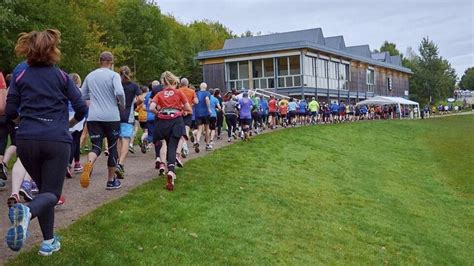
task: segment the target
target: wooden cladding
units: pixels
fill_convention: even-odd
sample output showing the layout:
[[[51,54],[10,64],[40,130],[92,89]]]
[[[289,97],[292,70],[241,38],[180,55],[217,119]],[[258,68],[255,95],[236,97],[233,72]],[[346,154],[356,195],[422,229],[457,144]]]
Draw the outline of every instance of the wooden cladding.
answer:
[[[223,63],[219,63],[217,64],[207,64],[203,66],[203,76],[204,82],[208,83],[208,88],[218,88],[222,91],[226,91],[225,80],[225,64]]]

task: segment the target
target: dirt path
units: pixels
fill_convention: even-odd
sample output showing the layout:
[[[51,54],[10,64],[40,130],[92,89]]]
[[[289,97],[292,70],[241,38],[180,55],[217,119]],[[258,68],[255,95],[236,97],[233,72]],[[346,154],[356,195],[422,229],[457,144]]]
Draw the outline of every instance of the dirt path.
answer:
[[[64,228],[73,223],[81,217],[102,205],[112,200],[122,196],[132,189],[158,176],[158,171],[154,167],[154,151],[150,151],[143,155],[139,150],[136,146],[137,154],[129,154],[126,164],[126,178],[122,182],[122,188],[114,191],[105,191],[106,177],[106,167],[107,157],[102,155],[97,162],[91,180],[91,184],[88,189],[83,189],[79,183],[79,174],[75,174],[72,179],[66,179],[64,185],[63,194],[66,198],[65,204],[56,209],[55,224],[55,229]],[[6,189],[0,192],[0,235],[1,239],[0,258],[0,264],[4,264],[9,259],[19,254],[10,250],[5,243],[4,237],[10,224],[7,217],[8,211],[6,201],[10,194],[11,180],[10,175],[7,184]],[[35,218],[32,222],[29,228],[31,235],[28,239],[25,247],[21,251],[29,250],[31,246],[42,241],[42,237],[38,223]],[[192,150],[190,155],[184,160],[185,162],[192,159],[203,156],[210,152],[202,151],[197,154]],[[217,140],[213,148],[216,149],[229,145],[226,140]],[[87,159],[82,156],[81,161],[83,162]]]
[[[88,189],[83,189],[79,183],[79,174],[75,174],[74,178],[65,180],[63,192],[66,198],[66,203],[62,206],[56,209],[55,229],[64,228],[73,223],[81,217],[102,205],[112,200],[122,196],[132,189],[152,179],[158,175],[158,171],[154,169],[154,152],[151,151],[146,154],[142,154],[136,146],[137,154],[129,154],[126,166],[127,177],[122,182],[122,189],[113,191],[105,191],[106,175],[106,163],[107,157],[101,156],[96,164],[92,178],[91,184]],[[19,254],[10,250],[5,244],[4,237],[9,225],[7,215],[8,211],[6,201],[10,194],[11,180],[9,177],[5,191],[0,191],[0,235],[1,239],[0,258],[0,264],[4,264],[9,259]],[[27,241],[26,246],[23,250],[28,250],[33,245],[40,242],[42,238],[38,223],[35,218],[31,224],[30,229],[31,236]],[[210,152],[202,151],[198,154],[192,152],[185,161],[206,155]],[[229,145],[226,141],[225,139],[216,141],[214,149],[217,149]],[[474,114],[474,112],[468,112],[464,113],[454,114],[434,117],[442,117],[456,115],[463,115]],[[263,133],[273,132],[268,130]],[[81,159],[85,162],[85,156]]]

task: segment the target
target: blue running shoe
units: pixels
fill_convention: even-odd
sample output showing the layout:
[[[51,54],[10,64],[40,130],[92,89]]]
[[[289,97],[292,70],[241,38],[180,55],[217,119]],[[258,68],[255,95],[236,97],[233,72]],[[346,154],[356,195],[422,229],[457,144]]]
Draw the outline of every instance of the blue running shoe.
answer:
[[[14,251],[19,251],[22,247],[27,237],[27,232],[31,217],[30,209],[26,206],[20,203],[18,203],[9,208],[9,218],[12,225],[8,230],[6,236],[6,242],[9,248]]]
[[[49,256],[53,254],[53,252],[59,251],[61,247],[60,240],[59,242],[60,238],[58,236],[54,236],[53,243],[51,244],[45,242],[47,241],[43,241],[40,247],[38,254],[44,256]]]
[[[115,177],[113,181],[108,181],[106,186],[106,190],[113,190],[121,188],[121,182],[116,178]]]

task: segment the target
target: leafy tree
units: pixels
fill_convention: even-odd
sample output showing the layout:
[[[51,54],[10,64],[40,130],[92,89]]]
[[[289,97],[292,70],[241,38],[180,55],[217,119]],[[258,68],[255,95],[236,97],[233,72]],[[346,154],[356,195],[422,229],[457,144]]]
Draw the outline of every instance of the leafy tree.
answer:
[[[459,83],[459,88],[465,90],[474,90],[474,67],[469,67],[471,68],[466,69]]]
[[[454,90],[457,77],[456,76],[455,71],[447,60],[439,56],[439,51],[437,45],[427,37],[424,37],[421,42],[418,49],[419,55],[413,54],[411,58],[407,61],[408,66],[414,73],[410,80],[410,90],[411,98],[423,104],[430,102],[434,102],[445,99],[453,95]]]
[[[402,55],[396,47],[396,45],[397,44],[386,41],[382,44],[382,45],[379,50],[381,52],[390,52],[388,53],[392,56],[398,55]]]

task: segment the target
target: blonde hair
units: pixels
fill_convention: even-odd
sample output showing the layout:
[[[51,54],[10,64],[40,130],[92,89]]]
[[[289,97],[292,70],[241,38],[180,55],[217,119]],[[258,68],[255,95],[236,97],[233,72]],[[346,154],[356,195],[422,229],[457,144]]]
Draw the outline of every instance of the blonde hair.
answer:
[[[76,85],[77,87],[81,87],[82,83],[81,76],[80,78],[79,74],[75,73],[72,73],[68,75],[70,76],[70,77]]]
[[[131,76],[132,76],[130,68],[127,66],[123,66],[119,68],[119,73],[121,77],[124,82],[128,82],[131,81]]]
[[[162,75],[163,80],[163,84],[166,86],[176,86],[178,84],[179,80],[174,74],[169,71],[165,71]]]
[[[15,47],[15,51],[18,56],[25,56],[29,65],[53,65],[59,63],[60,59],[61,53],[58,47],[60,43],[60,38],[61,34],[58,30],[54,29],[48,29],[44,31],[34,31],[27,33],[20,33]]]

